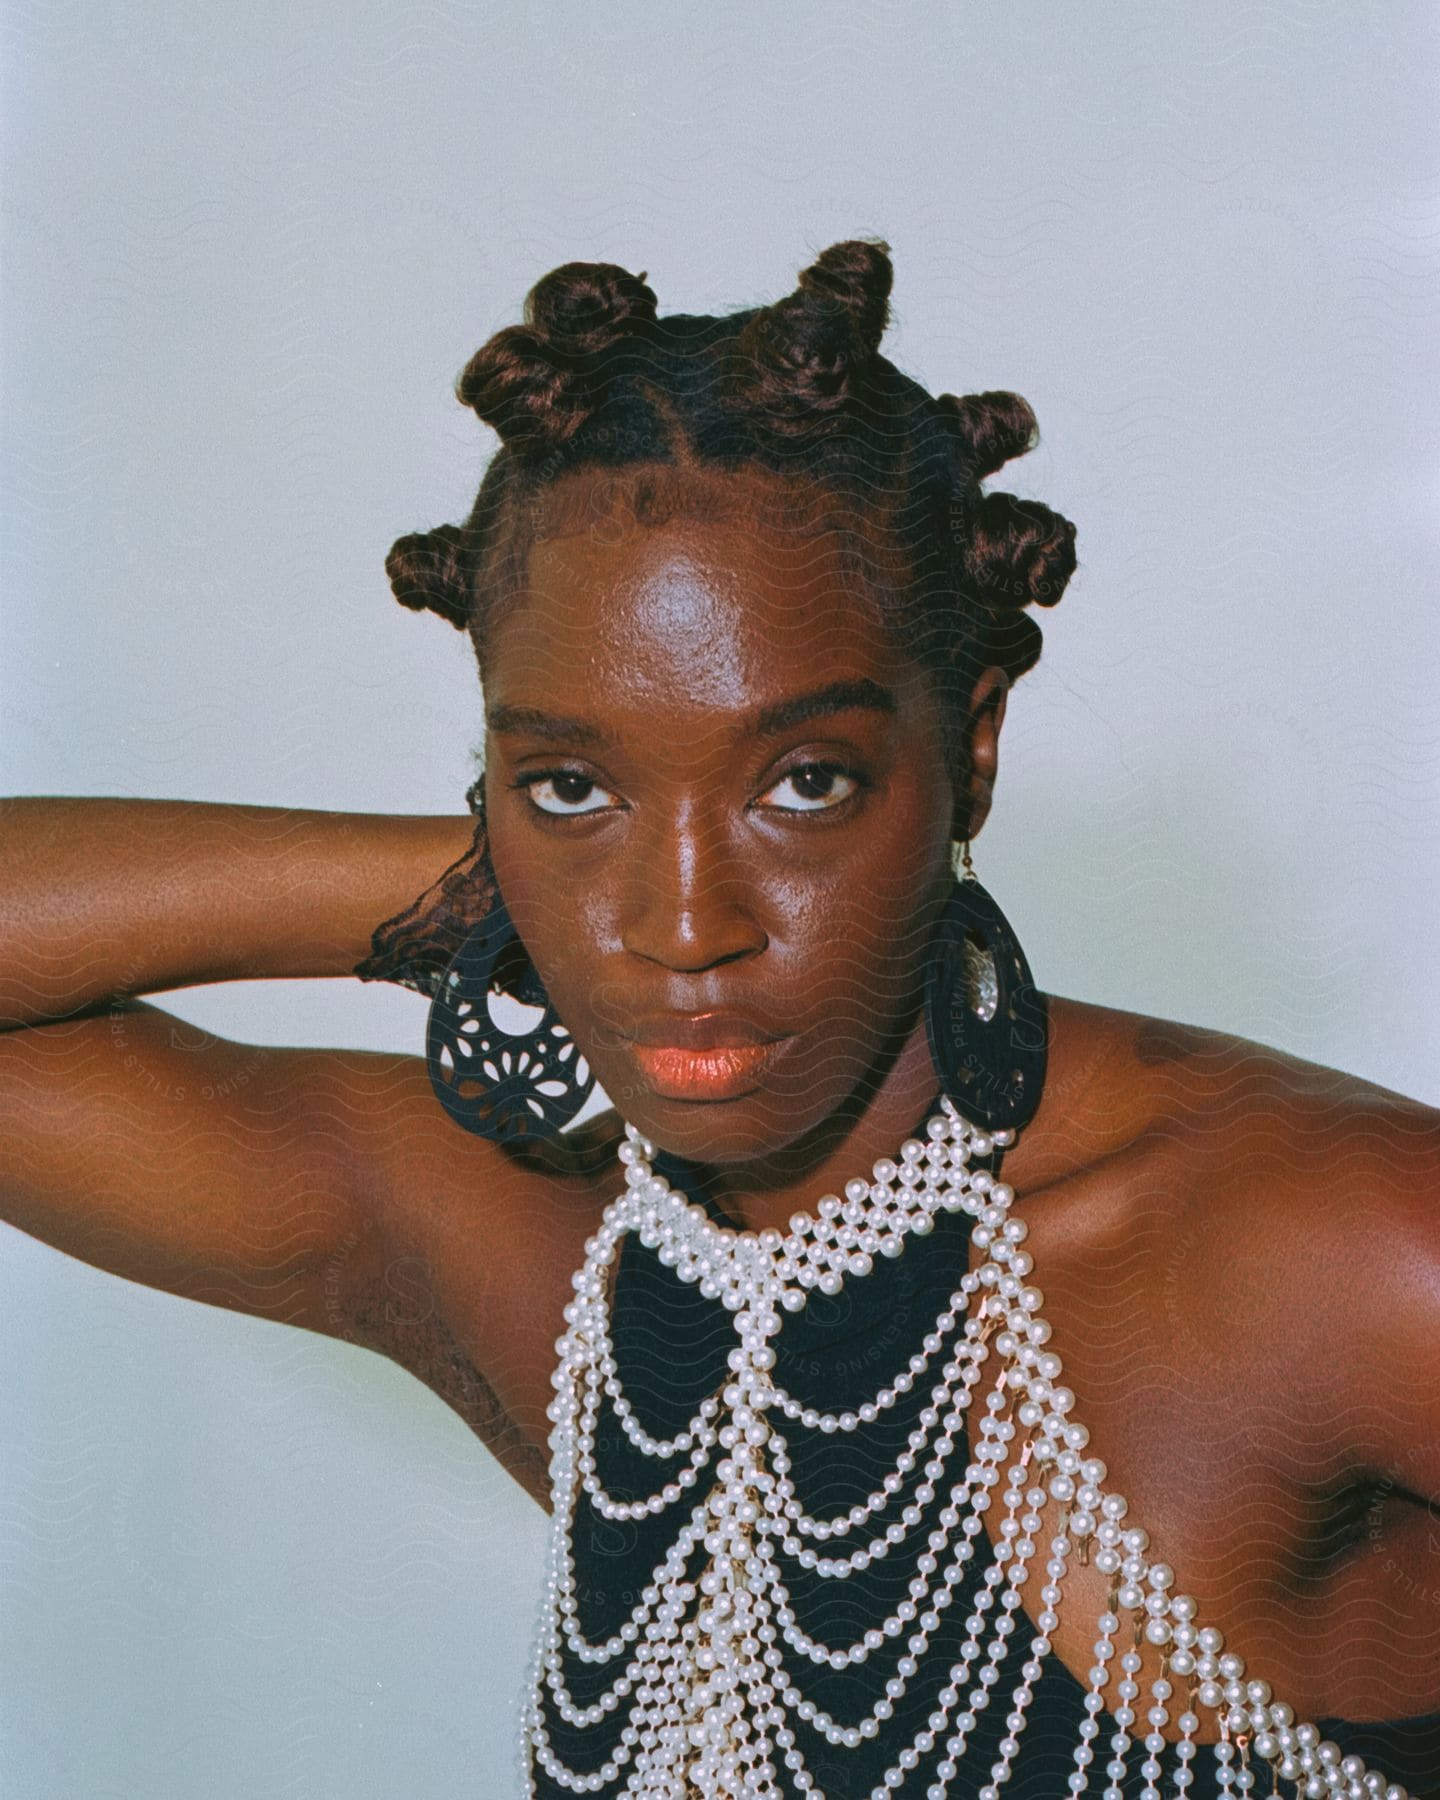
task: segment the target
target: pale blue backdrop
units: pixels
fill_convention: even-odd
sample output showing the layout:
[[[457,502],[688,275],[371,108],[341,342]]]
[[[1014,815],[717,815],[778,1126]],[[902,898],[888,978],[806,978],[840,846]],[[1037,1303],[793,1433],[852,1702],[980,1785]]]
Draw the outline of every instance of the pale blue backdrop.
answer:
[[[153,0],[9,1],[3,221],[6,517],[0,791],[187,797],[385,811],[457,811],[482,723],[466,644],[390,600],[381,561],[395,534],[463,515],[495,439],[450,397],[455,372],[550,266],[587,257],[647,270],[664,311],[724,309],[777,297],[825,244],[861,232],[889,240],[898,270],[888,354],[938,391],[1015,387],[1037,408],[1044,442],[1004,477],[1079,522],[1081,567],[1007,716],[995,813],[975,853],[1050,990],[1227,1028],[1440,1102],[1437,813],[1437,12],[1424,4],[902,6],[892,3],[406,6],[387,0],[202,7]],[[6,1793],[106,1800],[483,1800],[514,1793],[512,1737],[540,1570],[542,1520],[439,1399],[371,1353],[128,1285],[0,1228],[0,1755]],[[420,999],[334,981],[187,990],[163,1002],[198,1024],[255,1041],[420,1048]]]

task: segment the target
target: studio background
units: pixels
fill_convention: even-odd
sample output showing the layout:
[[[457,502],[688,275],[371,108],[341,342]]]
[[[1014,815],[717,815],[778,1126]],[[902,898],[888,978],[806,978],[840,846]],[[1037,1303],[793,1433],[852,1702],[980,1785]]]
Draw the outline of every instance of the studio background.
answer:
[[[822,247],[852,234],[884,236],[897,266],[887,355],[936,392],[1015,388],[1036,407],[1043,441],[989,484],[1042,499],[1078,522],[1080,567],[1007,711],[995,808],[974,856],[1050,991],[1223,1028],[1440,1103],[1437,802],[1437,14],[1424,5],[906,7],[878,2],[696,8],[315,3],[221,11],[135,0],[8,9],[3,226],[6,519],[0,792],[163,796],[386,812],[460,812],[483,722],[468,642],[391,600],[381,564],[395,535],[464,516],[496,439],[451,397],[457,370],[557,262],[604,258],[647,273],[664,311],[719,311],[779,298]],[[7,1792],[124,1800],[513,1795],[515,1723],[539,1591],[544,1522],[454,1414],[408,1375],[367,1351],[127,1284],[0,1229],[0,1763]],[[183,1020],[254,1042],[422,1050],[425,1002],[403,991],[339,982],[238,984],[159,996]]]

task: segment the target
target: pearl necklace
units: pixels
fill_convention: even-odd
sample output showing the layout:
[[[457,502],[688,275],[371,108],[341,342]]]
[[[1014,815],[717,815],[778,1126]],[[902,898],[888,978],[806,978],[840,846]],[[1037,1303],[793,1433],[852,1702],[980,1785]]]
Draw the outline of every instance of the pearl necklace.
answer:
[[[918,1671],[997,1497],[1003,1505],[998,1547],[961,1652],[924,1727],[901,1748],[868,1799],[884,1800],[939,1746],[927,1800],[950,1797],[977,1714],[989,1703],[1048,1501],[1060,1503],[1036,1636],[983,1797],[1000,1800],[1057,1614],[1071,1550],[1112,1579],[1101,1615],[1070,1789],[1084,1789],[1124,1616],[1132,1631],[1120,1668],[1104,1800],[1118,1800],[1139,1696],[1140,1638],[1165,1650],[1164,1673],[1150,1684],[1143,1800],[1158,1800],[1169,1701],[1178,1706],[1177,1794],[1191,1785],[1199,1704],[1219,1714],[1221,1739],[1213,1748],[1221,1792],[1238,1800],[1251,1794],[1261,1760],[1300,1795],[1408,1800],[1406,1792],[1301,1722],[1197,1614],[1167,1563],[1146,1559],[1149,1536],[1106,1482],[1053,1353],[1012,1188],[970,1162],[1014,1141],[1013,1131],[981,1132],[944,1097],[921,1138],[906,1140],[899,1153],[780,1230],[729,1232],[651,1170],[656,1147],[629,1124],[619,1151],[627,1186],[605,1210],[567,1304],[549,1414],[553,1518],[544,1598],[520,1740],[525,1792],[534,1797],[536,1764],[564,1791],[652,1796],[656,1800],[735,1800],[782,1795],[780,1766],[797,1792],[823,1800],[791,1718],[846,1750],[877,1737]],[[906,1367],[854,1411],[818,1412],[777,1383],[772,1339],[815,1290],[830,1296],[933,1228],[940,1211],[970,1213],[981,1266],[967,1273]],[[735,1317],[728,1378],[675,1437],[651,1437],[625,1397],[612,1351],[607,1275],[628,1232]],[[807,1513],[790,1479],[784,1422],[843,1435],[860,1433],[921,1380],[934,1380],[906,1449],[867,1499],[830,1518]],[[607,1640],[591,1643],[582,1630],[570,1537],[579,1505],[619,1523],[678,1509],[684,1520],[629,1616]],[[905,1602],[846,1646],[818,1643],[797,1620],[775,1548],[822,1578],[845,1579],[906,1541],[940,1493],[945,1497]],[[904,1654],[863,1717],[841,1720],[804,1695],[779,1650],[836,1669],[854,1667],[903,1634]],[[625,1502],[607,1494],[593,1454],[602,1395],[637,1451],[673,1466],[653,1494]],[[587,1730],[627,1707],[617,1742],[598,1770],[575,1772],[553,1750],[544,1714],[546,1698],[566,1725]],[[950,1466],[985,1358],[999,1362],[968,1468]],[[595,1702],[578,1706],[564,1676],[564,1652],[581,1664],[620,1666]],[[879,1523],[921,1462],[924,1479],[896,1519]],[[696,1580],[686,1573],[699,1545],[705,1562]],[[1024,1439],[996,1496],[1019,1427]],[[993,1610],[996,1633],[987,1649],[980,1639]],[[847,1547],[852,1533],[874,1521],[862,1545]]]

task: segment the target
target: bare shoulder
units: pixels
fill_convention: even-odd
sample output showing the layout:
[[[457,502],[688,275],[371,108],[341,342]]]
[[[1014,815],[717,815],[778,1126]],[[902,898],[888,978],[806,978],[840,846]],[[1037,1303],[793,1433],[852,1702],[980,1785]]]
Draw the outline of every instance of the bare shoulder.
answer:
[[[1360,1077],[1223,1030],[1054,996],[1049,999],[1052,1046],[1046,1101],[1058,1109],[1080,1105],[1096,1138],[1126,1144],[1138,1136],[1173,1140],[1180,1153],[1200,1159],[1211,1149],[1222,1150],[1230,1167],[1250,1157],[1277,1159],[1283,1173],[1303,1184],[1309,1176],[1334,1181],[1336,1158],[1370,1158],[1384,1167],[1397,1192],[1408,1185],[1422,1199],[1440,1156],[1440,1109]]]
[[[1440,1261],[1440,1109],[1353,1074],[1220,1030],[1065,1000],[1051,1006],[1060,1072],[1076,1070],[1075,1091],[1090,1119],[1089,1136],[1111,1159],[1079,1190],[1096,1193],[1095,1216],[1151,1232],[1159,1269],[1183,1273],[1187,1338],[1194,1345],[1226,1346],[1229,1359],[1285,1395],[1348,1462],[1388,1473],[1405,1464],[1407,1488],[1431,1495],[1440,1487]],[[1436,1447],[1417,1462],[1415,1444],[1424,1440]]]
[[[1133,1220],[1133,1203],[1141,1203],[1154,1230],[1207,1241],[1232,1293],[1248,1269],[1275,1304],[1371,1320],[1372,1296],[1390,1297],[1431,1284],[1440,1310],[1440,1109],[1360,1077],[1226,1031],[1052,996],[1052,1066],[1040,1111],[1032,1124],[1031,1169],[1016,1168],[1016,1188],[1072,1178],[1077,1192],[1128,1196],[1131,1205],[1107,1208],[1107,1217]]]

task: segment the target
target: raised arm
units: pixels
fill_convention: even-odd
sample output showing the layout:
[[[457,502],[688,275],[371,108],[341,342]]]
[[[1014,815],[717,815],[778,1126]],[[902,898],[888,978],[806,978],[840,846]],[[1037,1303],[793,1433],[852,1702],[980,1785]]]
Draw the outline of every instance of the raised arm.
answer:
[[[388,817],[162,800],[23,798],[0,801],[0,1178],[0,1218],[91,1265],[189,1297],[334,1334],[345,1332],[351,1285],[363,1274],[374,1221],[365,1211],[376,1125],[366,1097],[372,1091],[426,1105],[413,1058],[237,1043],[203,1032],[136,997],[147,992],[224,980],[349,974],[369,949],[371,932],[467,850],[474,822],[468,818]]]
[[[236,979],[349,975],[369,948],[371,932],[468,848],[474,823],[469,817],[389,816],[176,800],[22,797],[0,799],[0,1030],[68,1017],[123,996]]]

